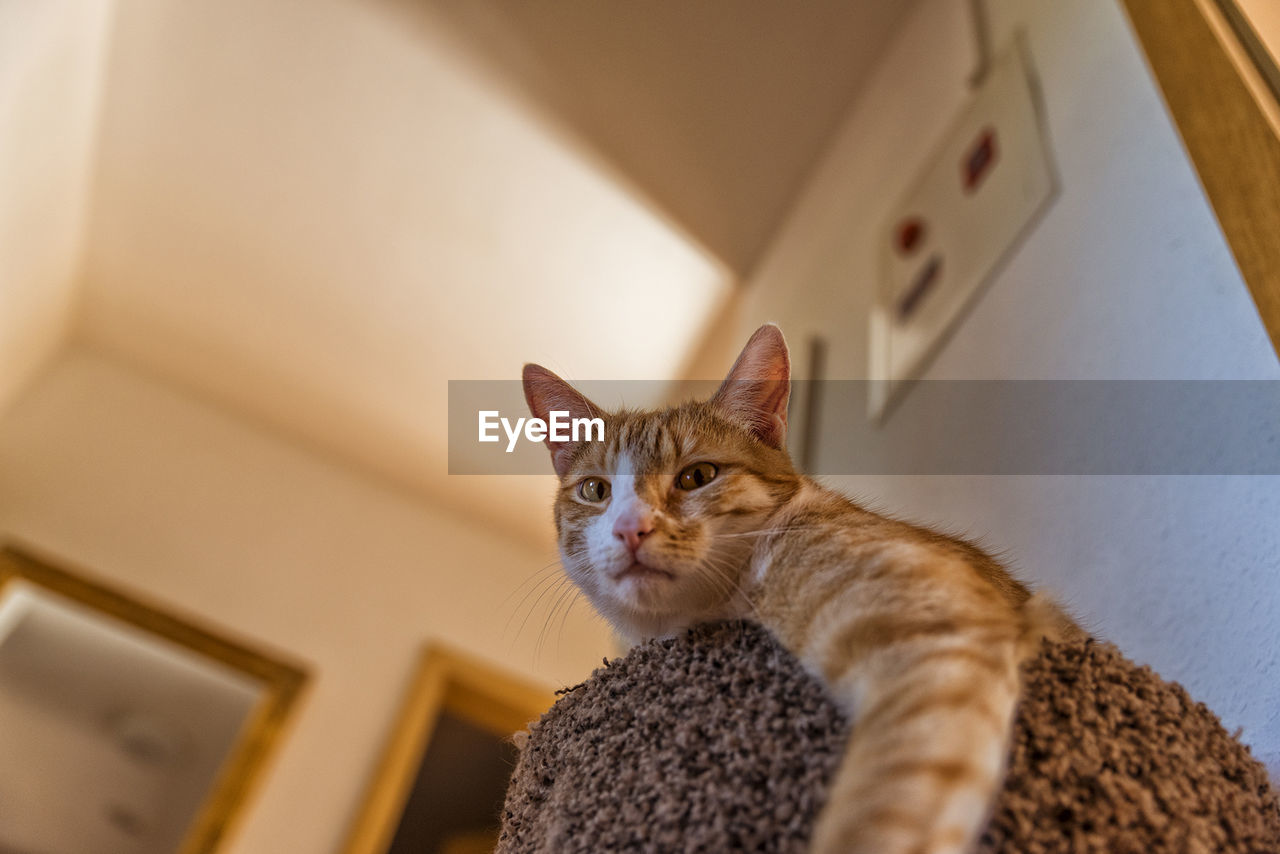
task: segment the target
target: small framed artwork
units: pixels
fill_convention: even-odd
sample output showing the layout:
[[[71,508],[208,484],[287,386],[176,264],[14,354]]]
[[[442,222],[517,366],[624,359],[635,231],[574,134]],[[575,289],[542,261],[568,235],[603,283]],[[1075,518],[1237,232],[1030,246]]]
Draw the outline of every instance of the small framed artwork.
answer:
[[[0,818],[0,852],[63,854],[91,851],[127,851],[142,854],[206,854],[217,849],[244,808],[267,758],[277,747],[308,676],[301,667],[136,596],[21,549],[0,549]]]
[[[346,854],[473,854],[492,851],[497,842],[502,802],[518,753],[511,737],[537,719],[555,702],[553,692],[445,645],[433,643],[425,647],[410,692],[345,848]]]

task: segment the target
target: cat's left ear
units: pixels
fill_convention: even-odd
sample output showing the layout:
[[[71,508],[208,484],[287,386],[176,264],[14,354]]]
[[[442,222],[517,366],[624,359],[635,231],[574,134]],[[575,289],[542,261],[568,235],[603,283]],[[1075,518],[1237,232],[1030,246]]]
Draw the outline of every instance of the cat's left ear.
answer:
[[[784,448],[787,422],[787,408],[790,390],[790,365],[787,347],[780,329],[775,324],[766,324],[754,332],[723,383],[711,401],[731,419],[745,425],[761,442],[778,449]]]
[[[587,418],[606,418],[603,411],[567,382],[540,365],[526,363],[522,373],[525,398],[533,416],[549,423],[551,412],[567,412],[570,419]],[[558,477],[566,474],[579,443],[567,442],[553,442],[549,433],[545,441],[551,453],[553,465]]]

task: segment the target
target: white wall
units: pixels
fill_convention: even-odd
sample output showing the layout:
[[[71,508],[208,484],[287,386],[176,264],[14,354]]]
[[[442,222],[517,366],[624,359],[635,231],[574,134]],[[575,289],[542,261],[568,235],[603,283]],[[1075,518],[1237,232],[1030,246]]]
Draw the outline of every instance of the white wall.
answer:
[[[109,0],[0,0],[0,412],[63,342],[69,328],[79,264],[91,154],[111,7]]]
[[[93,353],[75,348],[0,421],[0,532],[34,543],[115,581],[300,658],[311,667],[314,680],[273,768],[229,852],[337,851],[401,703],[422,644],[430,637],[449,641],[556,686],[579,681],[612,649],[607,631],[579,604],[560,635],[558,620],[548,631],[540,651],[535,651],[551,599],[544,598],[519,636],[514,636],[530,602],[521,607],[519,585],[555,558],[551,541],[541,550],[474,519],[425,503],[312,454]],[[505,481],[492,476],[491,488],[500,495]],[[549,502],[527,512],[550,515]]]
[[[1061,194],[1025,244],[999,274],[925,376],[929,378],[1033,379],[1280,378],[1280,367],[1117,4],[1100,0],[999,0],[991,3],[998,47],[1016,27],[1025,27],[1044,92],[1048,129],[1062,185]],[[1024,577],[1060,592],[1091,625],[1135,658],[1184,683],[1276,766],[1280,756],[1280,657],[1280,477],[874,477],[858,476],[831,480],[895,512],[981,536],[993,547],[1006,549]],[[858,379],[868,376],[866,319],[876,281],[876,241],[888,203],[902,194],[965,95],[965,82],[974,62],[965,2],[925,0],[888,51],[752,285],[742,310],[742,334],[762,320],[778,320],[795,345],[816,332],[829,339],[828,377]],[[858,411],[828,412],[817,466],[839,450],[841,420],[865,417]],[[885,429],[907,429],[913,419],[910,396]]]

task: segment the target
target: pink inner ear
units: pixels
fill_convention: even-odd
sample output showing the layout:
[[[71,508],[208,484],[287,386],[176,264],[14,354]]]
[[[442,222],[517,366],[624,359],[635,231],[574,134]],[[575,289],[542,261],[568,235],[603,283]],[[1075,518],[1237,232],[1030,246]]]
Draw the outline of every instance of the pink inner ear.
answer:
[[[526,401],[533,416],[546,421],[552,411],[567,411],[570,418],[589,418],[604,417],[604,413],[573,386],[550,371],[538,365],[526,364],[523,370],[523,383]],[[559,476],[565,476],[577,446],[568,442],[552,442],[549,437],[544,441],[550,450],[554,469]]]
[[[785,341],[777,326],[769,324],[759,328],[750,338],[712,401],[729,417],[743,424],[762,441],[776,449],[784,446],[789,394],[790,363]]]

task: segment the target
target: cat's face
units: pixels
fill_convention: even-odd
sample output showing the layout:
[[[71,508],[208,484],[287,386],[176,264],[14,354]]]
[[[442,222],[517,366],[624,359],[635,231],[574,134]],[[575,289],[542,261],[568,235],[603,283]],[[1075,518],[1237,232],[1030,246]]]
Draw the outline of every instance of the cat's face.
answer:
[[[748,432],[719,416],[708,403],[652,413],[619,413],[606,418],[606,442],[587,444],[562,478],[555,504],[555,516],[564,565],[575,582],[608,620],[625,634],[634,638],[670,634],[700,620],[739,615],[738,599],[754,540],[769,516],[795,490],[795,476],[785,453],[754,440]]]
[[[765,361],[748,359],[751,343],[714,399],[654,412],[602,412],[549,372],[533,366],[525,370],[526,393],[535,416],[544,417],[548,409],[564,408],[605,419],[605,441],[552,445],[553,460],[561,481],[555,503],[555,518],[565,570],[603,616],[621,633],[634,639],[671,634],[702,620],[744,615],[741,593],[754,542],[773,511],[793,494],[800,484],[785,450],[786,354],[776,327],[766,327],[751,342],[768,351]]]

